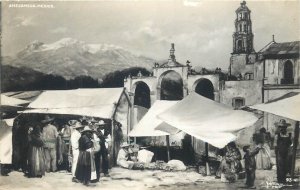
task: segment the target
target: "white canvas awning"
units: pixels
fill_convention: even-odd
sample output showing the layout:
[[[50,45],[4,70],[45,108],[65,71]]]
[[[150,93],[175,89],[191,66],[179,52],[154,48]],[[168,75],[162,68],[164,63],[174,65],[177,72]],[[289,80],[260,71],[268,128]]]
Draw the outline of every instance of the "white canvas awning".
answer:
[[[5,95],[1,94],[1,106],[19,106],[24,104],[28,104],[30,102],[28,101],[19,99],[11,97],[9,97]]]
[[[252,106],[249,106],[250,108],[255,109],[273,114],[283,117],[291,119],[296,121],[300,121],[300,93],[298,92],[290,92],[290,93],[265,103]]]
[[[155,128],[161,125],[163,126],[166,125],[168,126],[168,124],[164,122],[157,117],[158,115],[177,103],[179,101],[174,101],[156,100],[155,102],[148,111],[139,122],[133,129],[129,134],[129,136],[136,137],[143,137],[158,136],[162,136],[169,135],[169,133],[158,130],[155,130]],[[173,132],[176,133],[177,129]]]
[[[24,100],[16,98],[11,97],[1,94],[0,105],[1,111],[5,111],[3,112],[10,111],[18,111],[23,110],[25,109],[24,105],[29,104],[29,101]]]
[[[3,164],[11,164],[12,162],[12,127],[14,119],[15,118],[10,118],[12,119],[8,119],[0,120],[0,163]]]
[[[173,130],[172,127],[178,129],[210,144],[214,146],[219,148],[223,148],[227,144],[232,141],[236,139],[235,133],[243,128],[248,127],[254,124],[258,119],[254,114],[245,111],[237,110],[233,110],[232,108],[214,101],[206,98],[195,93],[192,93],[176,104],[158,116],[160,119],[169,124],[169,126],[160,126],[155,128],[164,131],[169,132]]]
[[[122,96],[127,96],[125,93],[123,88],[100,88],[96,89],[87,89],[65,90],[60,90],[46,91],[41,94],[37,99],[28,105],[28,108],[33,108],[22,113],[32,113],[55,114],[74,115],[78,115],[96,117],[107,119],[111,119],[111,118],[115,112],[119,102]]]

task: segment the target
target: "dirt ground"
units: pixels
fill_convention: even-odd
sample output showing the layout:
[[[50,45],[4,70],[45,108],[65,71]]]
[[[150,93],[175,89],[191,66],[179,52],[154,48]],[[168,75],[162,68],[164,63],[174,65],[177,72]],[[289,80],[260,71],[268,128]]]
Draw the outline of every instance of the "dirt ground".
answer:
[[[156,190],[169,190],[174,189],[179,190],[198,189],[241,189],[244,185],[244,180],[239,180],[234,183],[223,183],[218,179],[213,176],[203,176],[192,170],[181,172],[168,172],[159,170],[155,171],[143,170],[145,171],[129,170],[116,167],[111,170],[110,173],[111,177],[102,177],[100,182],[91,184],[89,186],[85,186],[79,183],[70,182],[72,177],[70,173],[63,172],[47,173],[43,178],[30,178],[24,177],[22,172],[15,171],[10,173],[8,177],[0,176],[0,190],[16,189],[20,190],[23,189],[44,190],[49,189],[53,190],[58,189],[71,190],[88,189],[117,190],[141,190],[145,189]],[[280,189],[274,182],[271,186],[271,182],[275,181],[276,173],[276,169],[271,170],[257,170],[256,175],[256,182],[255,182],[257,189]],[[288,189],[298,189],[294,187]],[[269,185],[265,183],[269,181]]]

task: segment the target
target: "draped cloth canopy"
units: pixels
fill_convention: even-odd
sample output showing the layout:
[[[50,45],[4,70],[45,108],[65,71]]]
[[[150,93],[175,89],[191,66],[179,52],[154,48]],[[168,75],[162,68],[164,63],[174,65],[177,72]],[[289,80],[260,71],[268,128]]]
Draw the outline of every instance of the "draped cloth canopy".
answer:
[[[216,147],[222,148],[230,142],[236,140],[236,132],[242,129],[253,125],[258,119],[253,113],[248,112],[240,110],[234,110],[230,107],[219,103],[199,95],[197,93],[193,92],[182,100],[177,103],[158,116],[159,120],[160,119],[169,125],[158,126],[156,129],[170,133],[176,128]]]
[[[280,97],[270,101],[262,104],[258,104],[253,106],[249,106],[250,108],[255,109],[266,112],[283,117],[291,119],[296,121],[300,121],[300,93],[298,92],[290,92]]]
[[[157,100],[156,100],[149,110],[148,111],[133,129],[129,134],[129,136],[136,137],[143,137],[160,136],[171,135],[167,132],[165,132],[160,130],[156,130],[155,128],[161,125],[162,126],[167,126],[169,125],[157,117],[158,115],[177,103],[178,101]],[[176,133],[178,131],[177,129],[172,133]]]

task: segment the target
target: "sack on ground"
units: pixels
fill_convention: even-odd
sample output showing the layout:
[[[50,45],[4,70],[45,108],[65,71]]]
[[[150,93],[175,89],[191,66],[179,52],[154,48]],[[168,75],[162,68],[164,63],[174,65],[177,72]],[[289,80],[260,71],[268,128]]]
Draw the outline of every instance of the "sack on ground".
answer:
[[[139,162],[148,163],[150,163],[154,154],[153,152],[146,150],[143,149],[143,150],[138,151],[138,155],[137,157]]]
[[[182,161],[178,160],[171,160],[166,164],[172,169],[170,170],[178,171],[182,171],[186,170],[186,167]]]

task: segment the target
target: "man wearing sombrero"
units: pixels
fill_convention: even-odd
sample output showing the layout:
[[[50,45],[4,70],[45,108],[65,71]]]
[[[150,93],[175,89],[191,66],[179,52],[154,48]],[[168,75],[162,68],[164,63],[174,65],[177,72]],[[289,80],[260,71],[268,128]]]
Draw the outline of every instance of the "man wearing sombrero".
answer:
[[[124,168],[131,169],[133,168],[134,164],[134,162],[129,159],[131,157],[129,156],[131,152],[130,146],[131,145],[126,142],[125,142],[121,144],[121,149],[119,151],[117,159],[117,164],[122,167]]]
[[[287,127],[291,125],[285,121],[287,120],[281,119],[280,121],[275,123],[275,125],[278,129],[278,132],[275,137],[274,144],[276,157],[277,173],[277,179],[278,183],[286,183],[286,176],[288,172],[289,165],[288,160],[289,147],[291,146],[292,142],[291,137],[291,133],[287,134]]]
[[[43,134],[43,139],[45,140],[44,147],[46,168],[46,172],[51,172],[49,171],[55,172],[57,169],[56,163],[57,159],[56,157],[57,153],[56,147],[57,145],[58,132],[56,127],[53,125],[52,124],[54,118],[52,118],[48,115],[46,115],[44,119],[41,122],[46,125],[44,126],[42,136]]]
[[[109,177],[110,176],[109,173],[108,169],[109,169],[108,150],[108,146],[105,145],[107,144],[106,139],[107,138],[104,134],[104,129],[106,125],[106,124],[103,120],[99,120],[101,121],[95,123],[96,129],[96,134],[100,140],[100,147],[101,147],[100,151],[95,154],[95,158],[97,175],[97,180],[99,180],[100,176],[100,161],[102,158],[102,172],[103,172],[105,177]]]
[[[81,135],[80,131],[84,128],[83,127],[79,121],[75,120],[71,120],[68,122],[72,129],[73,129],[71,135],[70,141],[72,149],[72,169],[71,167],[72,175],[72,181],[75,182],[80,182],[78,181],[77,181],[75,175],[76,169],[79,153],[79,142],[78,142],[81,136]]]

